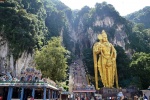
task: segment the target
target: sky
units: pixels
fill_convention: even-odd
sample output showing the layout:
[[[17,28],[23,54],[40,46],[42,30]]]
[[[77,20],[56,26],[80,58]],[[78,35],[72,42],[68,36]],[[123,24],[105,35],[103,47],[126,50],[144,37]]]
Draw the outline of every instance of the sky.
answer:
[[[104,1],[105,1],[109,4],[112,4],[116,10],[120,13],[121,16],[124,16],[128,14],[132,13],[141,9],[145,7],[146,6],[150,6],[150,0],[59,0],[62,2],[66,5],[73,10],[78,9],[80,10],[82,7],[86,6],[86,5],[90,7],[94,7],[97,2],[100,3]]]

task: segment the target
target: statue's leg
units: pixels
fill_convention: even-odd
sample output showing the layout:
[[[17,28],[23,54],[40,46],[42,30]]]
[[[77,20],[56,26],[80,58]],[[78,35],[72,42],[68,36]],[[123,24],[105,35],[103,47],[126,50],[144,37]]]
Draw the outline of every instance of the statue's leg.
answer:
[[[103,72],[104,80],[103,78],[104,82],[104,86],[107,87],[108,87],[108,77],[106,65],[107,64],[103,65]]]
[[[101,81],[102,81],[104,87],[106,87],[106,79],[105,76],[106,78],[105,71],[105,66],[102,64],[104,63],[103,60],[104,60],[103,57],[100,57],[99,61],[98,62],[98,67],[99,73],[101,77]]]
[[[111,79],[112,83],[112,88],[114,85],[115,75],[116,67],[116,65],[115,67],[113,63],[112,70],[112,81]]]
[[[104,65],[103,66],[103,83],[104,87],[107,87],[107,82],[106,69]]]
[[[107,87],[109,87],[110,89],[111,85],[111,68],[107,67],[106,71],[107,69]]]
[[[106,65],[106,59],[104,57],[102,63],[104,64],[102,66],[103,70],[103,74],[104,80],[103,78],[104,83],[103,81],[105,87],[108,87],[108,75]]]
[[[112,88],[114,83],[114,68],[111,64],[111,66],[106,66],[107,78],[107,83],[109,84],[107,84],[109,88]]]
[[[109,79],[110,81],[109,77],[110,79],[109,75],[109,71],[107,67],[106,68],[106,83],[108,88],[109,86]],[[105,64],[105,66],[106,66],[106,65]]]

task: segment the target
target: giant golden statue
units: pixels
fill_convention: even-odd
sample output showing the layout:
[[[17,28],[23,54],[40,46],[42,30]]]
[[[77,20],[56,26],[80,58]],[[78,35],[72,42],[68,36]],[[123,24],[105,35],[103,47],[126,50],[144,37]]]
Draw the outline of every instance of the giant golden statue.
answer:
[[[106,32],[103,30],[101,35],[100,33],[98,36],[99,42],[96,42],[93,47],[93,53],[94,65],[95,79],[96,87],[97,91],[99,89],[98,86],[98,75],[100,74],[101,80],[103,84],[104,87],[112,88],[114,85],[114,81],[116,81],[116,86],[118,89],[118,78],[117,74],[116,61],[116,51],[113,45],[108,41]],[[98,73],[99,71],[99,74]]]

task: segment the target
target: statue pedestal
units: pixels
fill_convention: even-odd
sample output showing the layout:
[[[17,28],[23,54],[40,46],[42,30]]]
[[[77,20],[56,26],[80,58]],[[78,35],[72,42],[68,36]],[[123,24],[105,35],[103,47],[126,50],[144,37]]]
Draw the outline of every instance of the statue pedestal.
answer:
[[[136,89],[129,89],[131,88],[127,89],[122,89],[112,88],[102,87],[104,88],[100,88],[100,90],[96,92],[99,94],[101,94],[103,99],[110,100],[110,96],[111,98],[111,100],[115,100],[116,100],[117,96],[118,93],[121,92],[122,92],[124,96],[128,98],[132,98],[134,95],[135,94],[139,91]],[[113,98],[114,99],[112,99],[112,98]]]
[[[120,89],[115,88],[111,88],[103,87],[102,89],[101,87],[99,91],[96,91],[100,94],[102,94],[102,98],[107,99],[108,97],[112,97],[110,98],[115,97],[115,99],[118,93],[119,93]]]

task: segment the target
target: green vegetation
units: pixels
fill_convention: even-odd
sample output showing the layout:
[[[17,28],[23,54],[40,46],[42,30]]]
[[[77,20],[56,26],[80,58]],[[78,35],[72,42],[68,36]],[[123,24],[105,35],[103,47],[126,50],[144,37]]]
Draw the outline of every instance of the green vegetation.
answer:
[[[139,80],[138,83],[133,83],[135,84],[140,88],[142,89],[144,89],[142,88],[147,89],[150,83],[150,79],[149,81],[150,77],[150,74],[149,76],[150,70],[150,53],[146,53],[148,54],[141,52],[139,53],[135,53],[132,58],[132,61],[130,65],[131,69],[131,74],[132,72],[133,77],[135,77]]]
[[[37,48],[39,49],[46,44],[50,37],[55,36],[60,36],[60,32],[65,28],[66,32],[68,31],[67,27],[66,17],[70,17],[71,19],[71,11],[68,7],[63,4],[58,2],[55,4],[56,1],[51,1],[43,0],[45,1],[37,0],[20,0],[16,1],[8,0],[6,2],[2,3],[0,3],[0,31],[3,30],[4,32],[3,36],[9,41],[12,53],[16,59],[20,56],[22,52],[26,51],[31,53],[33,49]],[[68,46],[67,44],[65,41],[65,45]],[[62,11],[60,10],[65,9]],[[61,4],[62,4],[62,8],[61,5]]]
[[[31,53],[35,50],[41,50],[41,47],[43,51],[39,51],[36,55],[36,60],[40,60],[40,59],[44,60],[45,62],[42,62],[38,61],[37,64],[38,68],[41,69],[43,75],[47,77],[49,77],[54,80],[60,81],[64,80],[66,76],[67,64],[68,52],[65,48],[66,47],[70,50],[71,50],[70,44],[71,45],[72,44],[69,39],[71,39],[70,38],[68,30],[68,21],[71,22],[72,12],[69,8],[59,1],[55,0],[17,0],[11,1],[13,0],[7,0],[6,2],[2,3],[0,3],[0,33],[2,33],[3,38],[7,40],[9,43],[10,50],[10,54],[14,54],[13,55],[15,59],[14,62],[19,58],[24,51]],[[50,55],[45,54],[45,49],[47,48],[47,44],[56,48],[48,48],[51,50]],[[59,36],[61,35],[64,41],[63,40],[62,42],[60,38],[53,38],[49,42],[49,38],[50,40],[52,36]],[[39,55],[46,55],[43,57],[50,57],[51,59],[45,59],[39,57]],[[49,62],[48,60],[52,60],[51,61],[51,64],[46,64],[45,65],[46,61]],[[49,70],[48,71],[44,68],[49,68]],[[65,47],[62,47],[63,44]],[[57,48],[55,47],[60,46]],[[42,65],[40,64],[45,63]],[[68,18],[69,20],[66,19]],[[51,66],[46,66],[49,65]]]
[[[118,78],[119,82],[119,86],[122,87],[128,87],[131,83],[130,84],[131,81],[130,76],[131,78],[129,63],[130,65],[130,59],[129,58],[122,47],[118,46],[115,46],[115,48],[117,52],[117,61],[116,59],[117,66]]]
[[[149,39],[150,35],[150,29],[144,29],[144,25],[142,24],[137,24],[133,27],[133,31],[129,36],[129,37],[131,44],[130,45],[133,50],[137,52],[141,52],[150,53],[150,43],[149,45],[150,41],[150,37]]]
[[[46,10],[47,17],[46,15],[45,23],[48,29],[48,36],[46,37],[48,41],[51,37],[56,36],[61,36],[63,37],[63,41],[64,45],[67,49],[71,51],[71,49],[72,47],[70,46],[74,44],[71,42],[71,39],[69,35],[69,30],[68,26],[69,28],[68,24],[69,22],[72,23],[72,12],[70,8],[69,8],[65,5],[57,0],[44,0],[43,3]]]
[[[25,9],[20,6],[18,2],[12,1],[7,0],[5,3],[1,3],[0,6],[0,30],[4,29],[3,30],[3,37],[7,39],[10,44],[9,43],[13,56],[14,54],[15,59],[17,59],[23,51],[32,52],[33,49],[37,47],[38,48],[39,48],[44,45],[45,39],[45,37],[47,33],[46,27],[44,25],[43,21],[38,19],[38,16],[34,14],[33,15],[34,11],[31,12],[33,13],[27,13],[30,12],[29,7],[27,10],[27,8]],[[38,9],[42,8],[42,6],[38,6]],[[34,7],[36,7],[35,5]],[[35,12],[37,12],[36,10]]]
[[[146,6],[148,7],[144,7],[144,8],[140,10],[130,14],[124,17],[127,19],[135,23],[140,23],[144,24],[145,29],[146,28],[150,28],[150,18],[149,20],[150,12],[150,6]]]
[[[130,67],[131,76],[134,78],[129,80],[133,81],[129,84],[131,84],[138,87],[142,89],[147,89],[150,83],[149,78],[150,62],[150,29],[149,30],[150,26],[149,16],[150,14],[150,7],[145,7],[143,9],[128,15],[125,18],[133,22],[134,23],[133,26],[132,31],[129,35],[130,44],[129,48],[133,49],[132,50],[133,56],[131,60]]]
[[[83,62],[88,70],[90,75],[93,76],[94,76],[94,69],[93,64],[94,66],[93,57],[93,53],[92,49],[85,49],[83,53],[84,59],[83,57]]]
[[[43,74],[43,76],[48,77],[53,80],[56,81],[61,81],[65,79],[66,77],[66,69],[68,66],[66,61],[67,61],[66,55],[67,56],[69,52],[63,47],[61,43],[62,43],[62,41],[60,37],[59,38],[57,37],[52,37],[52,38],[49,42],[48,40],[48,45],[45,45],[41,50],[36,52],[35,56],[35,60],[37,65],[37,68],[41,70]]]

